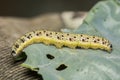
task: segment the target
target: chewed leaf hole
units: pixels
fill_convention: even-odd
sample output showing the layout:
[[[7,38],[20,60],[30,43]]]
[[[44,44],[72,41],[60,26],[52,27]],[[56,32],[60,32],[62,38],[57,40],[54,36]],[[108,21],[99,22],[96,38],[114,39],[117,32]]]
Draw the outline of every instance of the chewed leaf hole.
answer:
[[[62,64],[56,68],[56,70],[61,71],[67,68],[68,67],[64,64]]]
[[[50,54],[46,54],[46,57],[49,59],[54,59],[55,57],[54,56]]]

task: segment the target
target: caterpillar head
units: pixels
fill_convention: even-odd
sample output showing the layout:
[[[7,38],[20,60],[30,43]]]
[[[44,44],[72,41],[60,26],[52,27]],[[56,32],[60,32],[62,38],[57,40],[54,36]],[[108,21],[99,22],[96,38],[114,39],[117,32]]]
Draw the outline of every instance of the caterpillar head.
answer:
[[[15,51],[13,50],[12,49],[11,55],[14,57],[17,55]]]
[[[15,50],[12,50],[11,54],[14,58],[16,60],[26,59],[27,56],[26,56],[24,52],[20,52],[20,53],[15,52]]]

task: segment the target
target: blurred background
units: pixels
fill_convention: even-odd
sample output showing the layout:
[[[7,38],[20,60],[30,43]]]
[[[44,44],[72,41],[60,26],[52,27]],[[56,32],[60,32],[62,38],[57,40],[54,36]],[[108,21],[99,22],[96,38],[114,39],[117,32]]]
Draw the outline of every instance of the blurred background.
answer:
[[[93,5],[99,1],[100,0],[4,0],[0,1],[0,16],[10,16],[25,17],[31,17],[46,13],[56,12],[71,11],[86,11],[90,10]]]

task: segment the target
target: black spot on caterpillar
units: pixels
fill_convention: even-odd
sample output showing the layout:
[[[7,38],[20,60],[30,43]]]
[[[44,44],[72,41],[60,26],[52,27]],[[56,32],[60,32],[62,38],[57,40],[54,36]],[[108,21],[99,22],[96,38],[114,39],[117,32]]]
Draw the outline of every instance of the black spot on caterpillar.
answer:
[[[105,50],[109,52],[113,51],[112,50],[112,45],[107,39],[100,37],[95,36],[91,36],[83,34],[72,34],[68,33],[56,32],[41,30],[37,30],[39,31],[35,31],[27,33],[16,41],[12,47],[12,55],[15,56],[19,55],[22,51],[25,48],[30,45],[34,43],[39,43],[41,42],[48,45],[51,44],[55,45],[57,48],[61,48],[62,46],[66,46],[70,48],[74,48],[78,47],[86,49],[90,48],[93,49],[100,49]]]

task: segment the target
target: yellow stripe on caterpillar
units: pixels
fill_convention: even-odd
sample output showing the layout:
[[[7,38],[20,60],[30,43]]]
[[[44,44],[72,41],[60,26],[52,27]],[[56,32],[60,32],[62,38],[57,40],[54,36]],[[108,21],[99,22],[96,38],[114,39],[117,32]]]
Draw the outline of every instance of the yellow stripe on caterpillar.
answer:
[[[109,52],[113,51],[112,50],[112,44],[106,39],[101,37],[93,36],[86,35],[82,34],[73,34],[69,33],[55,32],[43,30],[38,30],[36,31],[35,31],[27,33],[16,41],[12,47],[12,55],[15,56],[19,55],[23,49],[32,44],[37,43],[41,43],[41,42],[48,45],[51,44],[55,45],[57,48],[61,48],[62,46],[66,46],[70,48],[74,48],[78,47],[86,49],[90,48],[93,49],[98,49],[105,50]]]

